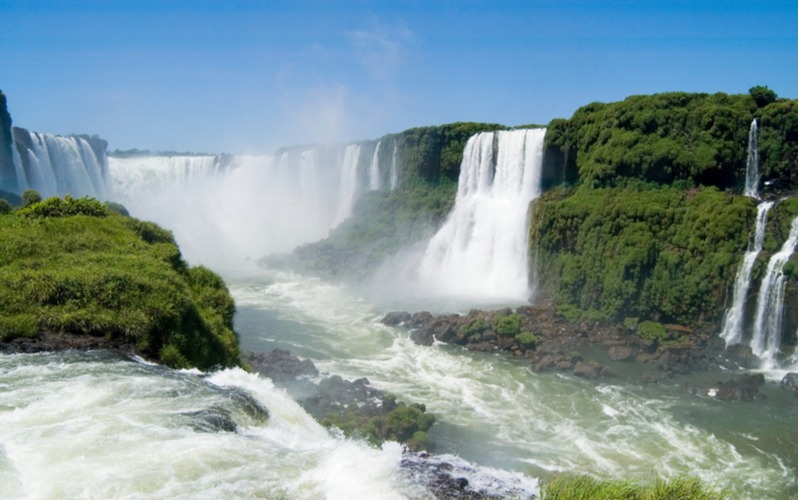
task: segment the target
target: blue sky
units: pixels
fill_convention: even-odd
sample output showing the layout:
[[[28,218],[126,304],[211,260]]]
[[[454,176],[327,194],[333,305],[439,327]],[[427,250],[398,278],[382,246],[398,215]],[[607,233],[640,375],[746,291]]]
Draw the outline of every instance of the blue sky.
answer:
[[[463,121],[483,121],[513,125],[546,122],[557,117],[569,117],[578,107],[593,101],[618,101],[629,95],[673,91],[745,93],[754,85],[766,85],[783,97],[798,97],[797,1],[548,1],[251,1],[174,1],[166,0],[26,1],[4,0],[0,5],[0,87],[7,95],[14,124],[40,132],[97,134],[109,141],[109,148],[221,152],[270,152],[280,146],[313,142],[336,142],[371,138],[417,126]]]

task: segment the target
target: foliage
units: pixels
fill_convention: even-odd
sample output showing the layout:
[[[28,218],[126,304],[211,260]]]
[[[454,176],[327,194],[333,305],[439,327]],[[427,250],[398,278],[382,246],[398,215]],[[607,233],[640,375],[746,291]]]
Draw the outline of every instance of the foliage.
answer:
[[[7,200],[0,198],[0,215],[6,214],[12,211],[13,207],[12,206]]]
[[[41,201],[42,199],[40,194],[35,190],[29,189],[24,191],[22,195],[22,202],[23,208],[33,204]]]
[[[78,215],[83,215],[95,217],[104,217],[109,215],[109,211],[104,204],[90,197],[74,198],[67,194],[64,198],[52,197],[40,202],[28,203],[21,209],[20,213],[29,217],[66,217]]]
[[[703,484],[699,479],[691,477],[678,477],[673,479],[665,480],[658,478],[651,485],[642,486],[623,480],[600,480],[584,475],[561,474],[550,480],[544,485],[542,499],[547,500],[677,500],[683,499],[690,500],[722,500],[729,497],[726,493],[716,491]]]
[[[777,98],[777,94],[765,86],[754,86],[749,89],[749,93],[758,106],[759,107],[763,107],[774,102]]]
[[[120,215],[129,216],[130,214],[126,207],[119,203],[108,201],[107,200],[104,204],[106,208],[110,211],[120,214]]]
[[[498,335],[507,336],[514,336],[520,333],[521,317],[517,314],[505,314],[499,313],[494,316],[493,321],[494,330]]]
[[[335,427],[343,431],[345,436],[362,438],[376,447],[386,440],[392,440],[406,444],[411,450],[421,450],[430,448],[431,442],[427,432],[435,421],[435,417],[427,412],[424,405],[416,404],[408,405],[401,403],[385,414],[371,416],[360,411],[356,404],[351,404],[341,413],[331,412],[320,422],[326,427]]]
[[[481,334],[489,328],[485,321],[480,318],[476,318],[464,324],[459,328],[459,332],[463,337],[467,338],[472,336]]]
[[[536,344],[538,338],[531,332],[527,331],[523,331],[515,335],[515,340],[521,344],[526,347],[530,347]]]
[[[703,188],[686,191],[670,186],[656,186],[630,181],[626,185],[606,188],[581,187],[553,189],[534,203],[530,231],[531,258],[536,270],[540,292],[552,296],[559,311],[573,321],[581,317],[622,321],[627,317],[648,318],[662,322],[692,323],[704,318],[712,321],[723,313],[727,285],[732,282],[741,256],[745,249],[756,212],[756,202],[749,198],[723,193],[714,188]]]
[[[49,199],[0,217],[0,237],[4,243],[0,249],[0,309],[4,312],[0,325],[0,341],[45,331],[105,337],[114,343],[131,346],[139,355],[176,367],[195,366],[202,369],[238,364],[238,343],[232,328],[233,303],[222,280],[205,268],[187,268],[169,232],[149,223],[111,213],[100,203],[90,199],[53,200]],[[84,215],[101,211],[102,217]]]
[[[615,185],[621,178],[634,178],[650,182],[670,184],[677,180],[690,180],[698,185],[712,185],[723,188],[743,186],[746,164],[749,127],[754,118],[761,118],[759,149],[764,167],[763,181],[796,178],[797,164],[797,100],[778,100],[770,104],[765,101],[760,109],[754,99],[747,95],[707,94],[674,92],[661,94],[632,96],[623,101],[610,103],[593,103],[578,109],[569,120],[559,119],[549,123],[546,141],[548,151],[560,151],[565,159],[567,169],[577,168],[582,182],[602,186]]]
[[[668,339],[668,333],[665,327],[659,323],[651,321],[644,321],[638,324],[637,331],[638,336],[643,339],[649,341],[656,341],[661,342]]]

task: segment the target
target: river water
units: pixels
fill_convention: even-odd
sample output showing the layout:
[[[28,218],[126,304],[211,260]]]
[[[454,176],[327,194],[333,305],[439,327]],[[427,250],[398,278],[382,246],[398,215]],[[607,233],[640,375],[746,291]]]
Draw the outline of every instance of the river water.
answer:
[[[438,419],[430,433],[438,453],[465,467],[462,475],[492,491],[538,492],[537,481],[559,471],[576,471],[646,483],[656,476],[694,475],[741,498],[785,498],[797,488],[797,414],[795,397],[770,384],[764,402],[732,403],[690,395],[680,387],[689,380],[672,380],[643,386],[627,376],[601,381],[590,381],[563,374],[534,374],[523,364],[497,356],[472,353],[447,345],[417,346],[403,328],[388,328],[379,322],[386,311],[349,287],[282,271],[259,270],[248,276],[228,279],[237,304],[236,326],[243,349],[261,351],[279,347],[313,360],[322,372],[350,378],[367,377],[374,387],[396,394],[401,400],[424,403]],[[99,352],[0,355],[0,498],[424,498],[430,494],[401,465],[402,447],[392,442],[379,449],[329,433],[268,380],[235,368],[211,374],[172,370]],[[268,421],[255,420],[220,388],[236,387],[251,395],[271,412]],[[237,424],[237,432],[211,432],[198,423],[199,412],[217,408],[227,412]],[[734,377],[734,372],[697,376],[692,382]]]

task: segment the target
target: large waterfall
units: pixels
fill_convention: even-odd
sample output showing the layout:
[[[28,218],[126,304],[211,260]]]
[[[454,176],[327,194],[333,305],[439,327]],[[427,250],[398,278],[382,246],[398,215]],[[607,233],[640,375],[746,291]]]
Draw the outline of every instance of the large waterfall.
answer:
[[[92,196],[98,198],[107,198],[112,194],[109,186],[108,169],[105,151],[105,141],[81,136],[62,136],[32,132],[14,127],[13,131],[14,139],[14,156],[18,190],[35,189],[44,197],[70,194],[74,196]]]
[[[754,231],[747,250],[737,273],[734,289],[732,302],[726,314],[723,330],[721,335],[727,345],[740,343],[743,337],[745,308],[746,308],[748,292],[750,288],[752,268],[758,256],[762,250],[765,234],[767,215],[775,202],[764,202],[759,204]]]
[[[451,296],[468,296],[525,301],[529,296],[526,225],[528,203],[539,195],[545,129],[526,129],[521,130],[480,133],[470,138],[466,145],[461,166],[456,203],[445,223],[429,242],[420,267],[421,279],[436,293]]]
[[[776,356],[781,345],[782,338],[784,307],[784,293],[785,277],[783,271],[784,266],[797,248],[798,228],[798,221],[796,216],[792,223],[790,234],[780,250],[771,257],[759,288],[757,305],[752,338],[750,344],[753,353],[759,356],[766,367],[771,368],[775,367],[777,362]]]

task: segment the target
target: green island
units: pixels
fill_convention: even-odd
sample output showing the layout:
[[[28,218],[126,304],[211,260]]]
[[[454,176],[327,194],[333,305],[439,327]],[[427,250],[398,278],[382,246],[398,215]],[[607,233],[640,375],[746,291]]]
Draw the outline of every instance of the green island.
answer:
[[[234,303],[223,280],[206,267],[189,267],[183,259],[171,233],[152,223],[131,218],[92,198],[54,197],[39,201],[37,193],[24,192],[25,206],[14,210],[6,203],[0,207],[0,236],[0,309],[5,312],[0,318],[0,343],[57,336],[66,347],[78,347],[87,342],[99,347],[118,348],[174,368],[196,367],[204,370],[239,365],[238,339],[233,330]]]

